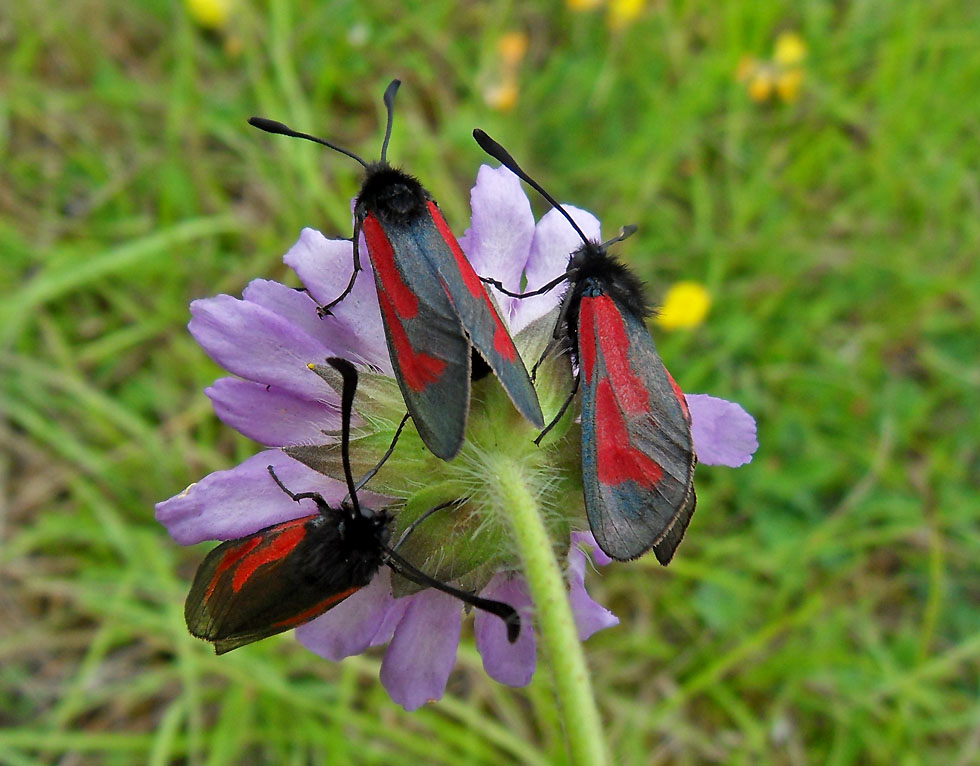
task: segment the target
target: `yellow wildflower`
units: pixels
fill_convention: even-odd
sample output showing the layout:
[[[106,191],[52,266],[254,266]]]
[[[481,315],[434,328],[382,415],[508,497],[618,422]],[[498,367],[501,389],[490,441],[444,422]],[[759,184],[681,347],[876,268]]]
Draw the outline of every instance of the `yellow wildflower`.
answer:
[[[592,10],[597,8],[602,4],[604,0],[566,0],[567,6],[570,10],[580,12]]]
[[[185,0],[185,6],[191,18],[200,26],[206,29],[218,30],[225,27],[230,17],[234,0]]]
[[[608,25],[614,30],[623,28],[640,16],[644,8],[645,3],[644,0],[611,0],[608,12]]]
[[[774,62],[783,67],[792,67],[801,64],[807,54],[807,47],[801,36],[793,32],[783,32],[777,38],[774,47]]]
[[[501,63],[505,69],[515,69],[519,66],[527,51],[529,42],[526,34],[522,32],[508,32],[501,37],[497,42],[497,52],[500,59]]]
[[[491,85],[484,89],[483,95],[485,103],[492,108],[502,111],[511,111],[516,105],[518,97],[518,87],[515,77],[508,76],[498,83]]]
[[[743,56],[739,61],[736,72],[736,79],[745,84],[750,98],[757,103],[764,103],[774,96],[785,103],[792,103],[798,99],[802,89],[804,78],[804,71],[802,64],[807,52],[806,44],[798,34],[789,32],[779,34],[775,42],[772,60],[760,60],[750,56]]]
[[[773,90],[773,74],[771,69],[764,65],[759,67],[749,80],[748,85],[748,92],[751,99],[758,103],[762,103],[768,100]]]
[[[788,103],[794,102],[798,99],[802,85],[803,79],[803,68],[795,67],[779,74],[776,79],[775,83],[776,91],[779,97],[783,102]]]
[[[711,302],[711,297],[707,290],[701,283],[692,281],[681,281],[671,286],[666,293],[663,305],[655,319],[656,323],[665,329],[669,330],[694,328],[700,325],[707,315]]]
[[[498,61],[496,79],[483,90],[484,101],[491,107],[503,111],[509,111],[515,107],[518,99],[519,89],[518,75],[521,63],[527,51],[529,43],[527,35],[523,32],[513,31],[505,34],[497,40],[496,49]]]

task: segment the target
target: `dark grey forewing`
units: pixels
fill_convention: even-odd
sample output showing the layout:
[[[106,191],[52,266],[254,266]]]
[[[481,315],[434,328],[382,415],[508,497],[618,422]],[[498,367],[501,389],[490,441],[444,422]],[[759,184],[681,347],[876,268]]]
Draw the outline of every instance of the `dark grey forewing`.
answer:
[[[473,344],[498,378],[519,412],[538,428],[544,428],[544,421],[537,395],[526,368],[495,305],[491,302],[484,286],[465,257],[437,207],[429,213],[433,216],[431,223],[419,223],[414,230],[420,248],[431,266],[440,276],[462,323]]]
[[[659,562],[665,566],[670,563],[679,544],[683,538],[695,510],[696,504],[696,493],[692,483],[689,496],[667,532],[660,541],[654,545],[653,550]]]
[[[457,314],[436,273],[427,260],[412,226],[406,225],[396,233],[397,247],[394,264],[402,280],[418,299],[418,313],[411,319],[387,316],[384,309],[385,273],[375,264],[374,272],[382,307],[382,316],[389,352],[407,408],[424,443],[438,457],[448,460],[457,455],[463,443],[470,393],[470,344]],[[398,322],[409,342],[413,352],[440,360],[446,366],[437,378],[418,391],[410,385],[411,381],[393,335],[398,329],[389,325],[391,319]]]
[[[681,514],[692,492],[694,461],[693,443],[689,424],[650,335],[642,321],[624,314],[630,366],[634,374],[642,380],[648,394],[648,409],[644,413],[630,414],[621,405],[622,399],[611,386],[618,407],[610,416],[619,418],[628,438],[629,449],[640,453],[658,464],[663,474],[656,482],[625,481],[615,485],[602,483],[599,479],[599,430],[615,426],[596,415],[597,390],[602,379],[612,383],[601,348],[595,349],[595,367],[591,382],[583,380],[583,480],[587,513],[593,533],[600,548],[614,559],[625,560],[636,558],[652,548],[665,537]],[[580,343],[590,336],[601,337],[599,329],[594,333],[583,333],[579,327]]]

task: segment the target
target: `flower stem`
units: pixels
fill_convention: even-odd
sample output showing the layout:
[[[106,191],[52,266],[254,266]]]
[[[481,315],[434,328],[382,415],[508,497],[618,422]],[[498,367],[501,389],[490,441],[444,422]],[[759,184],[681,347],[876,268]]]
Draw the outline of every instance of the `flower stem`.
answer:
[[[509,517],[536,612],[541,638],[552,670],[555,690],[565,730],[572,763],[593,766],[607,764],[607,753],[600,716],[596,705],[588,670],[569,603],[562,570],[556,557],[535,496],[529,487],[523,467],[515,460],[501,459],[496,471],[502,508]]]

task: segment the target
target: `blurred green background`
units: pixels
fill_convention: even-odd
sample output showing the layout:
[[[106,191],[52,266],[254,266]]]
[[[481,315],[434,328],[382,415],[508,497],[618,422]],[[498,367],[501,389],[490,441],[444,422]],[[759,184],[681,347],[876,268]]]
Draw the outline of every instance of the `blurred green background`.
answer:
[[[230,467],[257,449],[216,420],[201,389],[220,373],[185,331],[190,299],[240,290],[255,276],[296,281],[280,261],[304,224],[347,237],[358,166],[304,142],[270,139],[245,125],[250,113],[270,115],[373,156],[382,137],[380,93],[392,76],[403,78],[390,156],[423,178],[459,234],[468,226],[468,192],[484,156],[469,135],[479,125],[506,144],[557,196],[597,212],[609,232],[630,221],[642,228],[620,251],[646,278],[658,303],[675,280],[700,281],[714,300],[703,325],[654,335],[682,388],[736,399],[758,418],[760,451],[747,468],[699,470],[699,510],[673,564],[664,570],[652,558],[607,568],[590,586],[623,620],[585,646],[617,763],[633,764],[980,763],[980,339],[980,5],[970,2],[713,2],[698,0],[450,3],[246,2],[207,19],[175,1],[136,2],[6,3],[0,13],[0,338],[3,407],[0,528],[0,764],[563,764],[566,756],[545,666],[528,689],[510,690],[486,678],[467,630],[446,698],[410,715],[393,704],[377,681],[380,654],[327,664],[284,635],[218,658],[183,627],[182,600],[203,549],[181,550],[153,520],[153,505],[213,470]],[[773,48],[783,33],[798,35],[790,69]]]

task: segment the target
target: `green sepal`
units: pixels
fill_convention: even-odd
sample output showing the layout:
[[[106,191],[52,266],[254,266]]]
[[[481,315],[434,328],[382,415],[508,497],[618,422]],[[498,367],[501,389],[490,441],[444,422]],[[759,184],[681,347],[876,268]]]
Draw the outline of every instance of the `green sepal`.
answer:
[[[509,559],[509,546],[502,528],[488,522],[482,507],[466,498],[467,487],[457,481],[447,481],[423,489],[416,493],[398,510],[393,523],[392,545],[396,545],[411,524],[437,506],[447,502],[460,501],[448,507],[434,512],[418,524],[401,543],[398,552],[419,569],[444,582],[453,582],[468,590],[480,590],[500,565]],[[393,595],[401,596],[416,592],[422,587],[397,575],[392,576]]]

